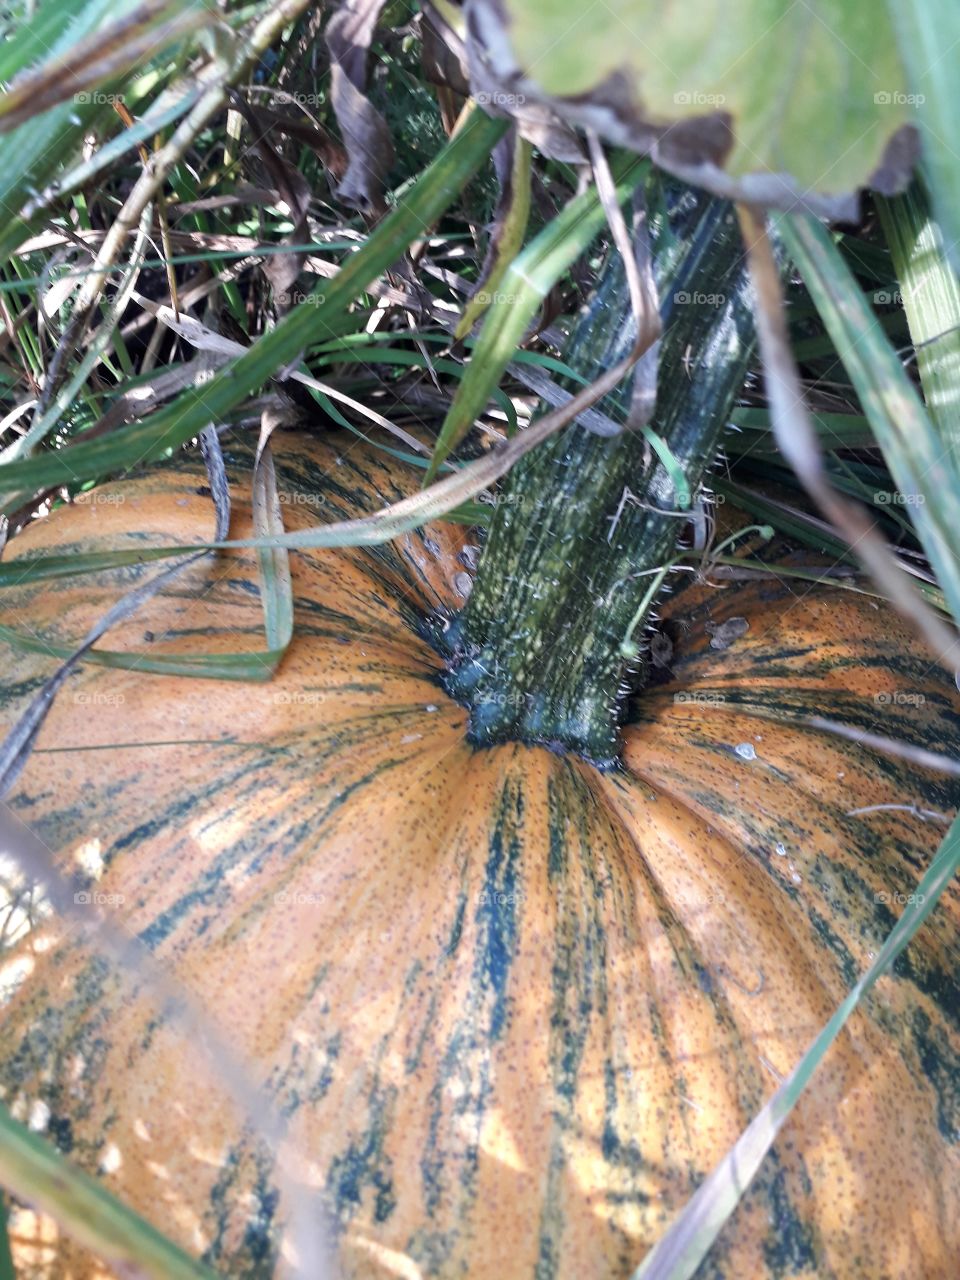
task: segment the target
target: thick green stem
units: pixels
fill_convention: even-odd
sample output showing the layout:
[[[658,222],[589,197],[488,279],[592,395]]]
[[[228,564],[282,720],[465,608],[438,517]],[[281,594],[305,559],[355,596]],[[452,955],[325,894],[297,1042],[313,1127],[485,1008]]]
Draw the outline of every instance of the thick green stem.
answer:
[[[498,498],[493,522],[469,602],[447,635],[453,652],[448,689],[471,708],[469,737],[480,745],[509,740],[546,743],[606,764],[618,756],[620,709],[628,688],[626,674],[657,592],[650,587],[672,557],[686,522],[676,511],[683,494],[641,431],[603,438],[575,423],[519,463]],[[667,446],[692,493],[716,455],[718,438],[742,385],[753,350],[753,324],[739,233],[732,207],[672,186],[651,190],[660,208],[650,216],[650,236],[664,327],[653,428]],[[594,301],[579,322],[567,352],[570,365],[590,380],[628,351],[635,334],[621,263],[613,256],[605,268]],[[622,420],[630,394],[628,387],[601,406]]]

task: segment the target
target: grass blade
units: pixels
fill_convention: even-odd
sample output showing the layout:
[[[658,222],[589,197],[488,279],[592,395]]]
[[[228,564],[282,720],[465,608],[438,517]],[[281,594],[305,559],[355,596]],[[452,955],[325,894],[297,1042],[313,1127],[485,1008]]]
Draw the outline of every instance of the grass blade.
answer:
[[[271,652],[285,653],[293,634],[293,592],[288,550],[280,548],[260,548],[257,553],[261,577],[264,620],[267,643]],[[269,438],[275,424],[264,420],[255,463],[252,490],[253,525],[257,536],[282,534],[284,530],[282,512]],[[275,662],[266,669],[271,675],[276,666]]]
[[[900,285],[900,295],[914,346],[926,404],[955,468],[960,475],[960,283],[948,260],[940,225],[931,217],[924,188],[917,182],[903,195],[892,199],[876,198],[878,212]]]
[[[68,1233],[114,1268],[117,1274],[148,1277],[152,1280],[215,1280],[217,1274],[190,1257],[114,1197],[97,1180],[75,1168],[49,1144],[17,1122],[0,1105],[0,1184],[19,1198],[59,1221]]]
[[[473,294],[467,304],[454,332],[454,338],[459,341],[466,337],[495,296],[511,262],[521,250],[529,219],[531,191],[532,145],[517,134],[512,140],[512,159],[504,179],[502,195],[502,208],[498,208],[498,219],[492,231],[484,271]]]
[[[82,441],[66,449],[12,462],[0,470],[0,486],[4,493],[27,496],[39,488],[72,485],[171,455],[177,447],[199,434],[208,423],[220,420],[313,341],[329,333],[330,322],[339,316],[364,289],[400,258],[406,248],[437,220],[480,166],[506,127],[506,122],[475,112],[465,126],[432,163],[358,252],[351,256],[336,277],[322,283],[322,303],[297,306],[245,354],[218,371],[204,386],[187,390],[172,405],[131,426],[88,442]]]
[[[514,466],[517,461],[610,392],[630,370],[644,350],[642,340],[625,357],[560,408],[540,418],[500,448],[487,453],[442,480],[368,516],[265,537],[163,547],[143,547],[133,550],[96,552],[71,555],[25,557],[12,561],[0,561],[0,587],[183,555],[188,552],[247,547],[301,549],[311,548],[380,545],[452,510],[494,484]]]
[[[955,619],[960,618],[960,560],[955,549],[955,496],[960,490],[960,475],[944,448],[940,436],[865,297],[835,245],[829,231],[806,214],[780,218],[779,227],[854,386],[888,466],[901,493],[911,499],[911,512],[916,529]]]
[[[84,136],[115,116],[107,94],[89,93],[90,87],[110,76],[111,82],[143,60],[148,49],[153,53],[210,20],[210,10],[193,0],[175,0],[171,3],[142,5],[133,0],[118,5],[112,0],[73,0],[64,12],[57,3],[45,6],[46,15],[57,14],[55,38],[46,44],[43,33],[50,34],[41,16],[40,24],[29,24],[5,45],[3,61],[14,81],[0,99],[0,129],[8,129],[13,119],[21,123],[0,137],[0,198],[8,215],[0,238],[5,255],[26,229],[16,216],[26,201],[62,172],[69,157],[80,151]],[[81,46],[96,54],[90,66],[72,69],[70,60]],[[46,60],[33,70],[38,54]],[[48,102],[47,90],[55,95]]]
[[[143,651],[116,651],[93,648],[84,655],[83,662],[111,668],[177,677],[260,682],[269,681],[286,651],[286,646],[273,649],[234,653],[215,653],[153,654]],[[20,652],[32,652],[67,660],[74,651],[74,647],[57,644],[20,632],[0,623],[0,638]]]
[[[741,435],[727,435],[724,440],[725,451],[733,457],[743,452],[752,455],[760,453],[778,453],[772,431],[770,410],[766,408],[736,408],[731,416],[731,423],[740,429]],[[874,442],[868,421],[863,415],[811,412],[811,419],[825,449],[854,449],[871,447]]]
[[[956,633],[933,611],[929,609],[894,556],[875,517],[859,502],[849,501],[841,490],[849,485],[849,476],[844,485],[835,484],[827,470],[790,344],[777,266],[768,236],[757,213],[740,206],[739,211],[746,242],[754,289],[758,335],[764,370],[764,381],[777,442],[782,454],[826,517],[836,526],[889,600],[912,624],[949,671],[956,668]]]
[[[492,393],[513,358],[540,303],[559,278],[590,244],[607,220],[597,189],[592,187],[567,205],[512,262],[502,276],[500,290],[488,313],[460,386],[442,427],[425,483],[432,481],[443,462],[481,415]],[[612,162],[617,195],[621,202],[628,198],[646,170],[647,163],[635,156],[621,154]]]

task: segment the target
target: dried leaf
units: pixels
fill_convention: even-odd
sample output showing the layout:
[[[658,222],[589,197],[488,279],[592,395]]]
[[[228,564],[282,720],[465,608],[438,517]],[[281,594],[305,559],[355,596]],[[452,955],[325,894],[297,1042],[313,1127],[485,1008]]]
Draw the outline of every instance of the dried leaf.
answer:
[[[291,231],[280,243],[288,245],[302,245],[308,238],[307,216],[312,193],[308,183],[299,170],[275,149],[269,138],[271,125],[260,109],[247,102],[234,91],[231,98],[251,129],[253,139],[249,148],[262,162],[278,195],[278,203],[286,208],[294,224]],[[270,283],[278,310],[283,314],[295,303],[294,288],[302,268],[305,255],[302,251],[272,254],[261,263],[261,270]]]
[[[263,106],[257,106],[257,116],[266,125],[310,148],[317,155],[324,167],[338,183],[346,172],[348,162],[346,152],[336,139],[315,119],[298,119],[278,110]],[[279,103],[287,100],[284,95],[277,95]]]
[[[421,59],[421,69],[426,80],[437,87],[450,90],[464,98],[470,96],[470,87],[465,45],[461,35],[452,28],[435,6],[425,0],[421,7],[423,11]]]
[[[523,92],[518,92],[510,80],[497,75],[485,57],[483,43],[471,38],[466,42],[471,85],[474,98],[489,114],[507,116],[515,121],[521,135],[545,155],[560,162],[577,165],[585,162],[585,152],[575,133],[560,117],[552,107]]]
[[[385,177],[395,158],[387,124],[366,96],[367,56],[377,21],[386,0],[346,0],[332,17],[326,29],[326,41],[331,59],[331,90],[334,109],[347,151],[349,165],[336,194],[342,203],[376,216],[383,213]]]

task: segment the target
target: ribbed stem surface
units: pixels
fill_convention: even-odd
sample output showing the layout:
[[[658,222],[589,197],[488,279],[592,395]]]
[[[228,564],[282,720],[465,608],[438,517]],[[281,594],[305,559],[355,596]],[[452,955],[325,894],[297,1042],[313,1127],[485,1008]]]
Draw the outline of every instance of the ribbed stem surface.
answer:
[[[643,616],[637,616],[657,570],[669,563],[685,521],[674,514],[678,496],[672,479],[641,431],[602,439],[574,423],[523,459],[508,478],[500,495],[470,600],[447,635],[454,654],[447,683],[452,694],[471,707],[470,738],[480,745],[509,740],[545,743],[605,764],[616,758],[631,634],[643,635]],[[655,187],[650,193],[650,236],[664,328],[653,430],[666,442],[693,494],[716,454],[718,438],[742,385],[753,350],[753,324],[739,233],[731,207],[684,189]],[[594,299],[579,321],[566,356],[572,368],[591,380],[628,351],[636,336],[621,263],[615,254],[605,267]],[[623,418],[631,395],[627,385],[600,406],[612,416]]]

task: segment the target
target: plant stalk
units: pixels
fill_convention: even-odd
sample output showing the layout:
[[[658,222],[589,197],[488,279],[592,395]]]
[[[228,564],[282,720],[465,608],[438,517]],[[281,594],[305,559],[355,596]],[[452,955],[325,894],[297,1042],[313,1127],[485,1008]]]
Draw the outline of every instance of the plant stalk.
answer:
[[[740,236],[732,207],[654,175],[646,186],[648,232],[663,326],[656,402],[651,424],[656,448],[640,430],[602,439],[574,423],[521,460],[496,498],[494,517],[469,602],[447,631],[449,692],[470,707],[469,739],[479,746],[516,739],[574,752],[604,767],[618,758],[622,707],[642,658],[638,643],[657,598],[650,584],[670,566],[686,522],[684,510],[716,456],[718,443],[754,353],[754,328]],[[593,300],[579,319],[568,348],[567,363],[590,381],[629,350],[636,334],[621,258],[613,253],[604,268]],[[604,411],[623,422],[629,416],[630,388],[627,384],[601,403]]]

